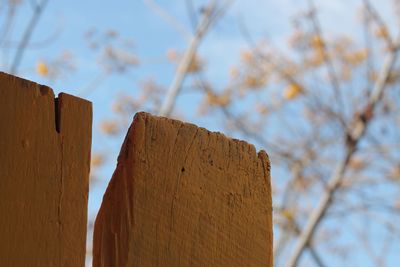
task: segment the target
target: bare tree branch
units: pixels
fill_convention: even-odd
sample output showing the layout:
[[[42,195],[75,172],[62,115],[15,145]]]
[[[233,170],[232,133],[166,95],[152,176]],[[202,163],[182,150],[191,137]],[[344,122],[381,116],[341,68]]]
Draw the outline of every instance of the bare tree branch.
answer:
[[[35,28],[48,2],[48,0],[43,0],[43,1],[35,6],[33,15],[32,16],[25,30],[21,41],[18,46],[14,59],[11,65],[10,72],[11,74],[15,74],[17,71],[24,54],[26,46],[27,46],[29,42]]]
[[[181,34],[185,39],[189,39],[190,35],[190,34],[186,27],[183,26],[176,18],[171,15],[158,4],[155,1],[151,0],[144,0],[144,3],[168,23]]]
[[[190,22],[191,26],[193,31],[195,31],[198,23],[198,18],[197,18],[193,2],[193,0],[186,0],[185,3],[186,7]]]
[[[325,64],[327,68],[328,75],[332,85],[336,100],[340,106],[342,109],[344,105],[341,93],[340,83],[338,78],[337,77],[335,69],[332,61],[327,50],[326,44],[322,41],[323,57]],[[309,0],[309,5],[311,10],[310,12],[310,16],[313,26],[315,33],[323,40],[322,32],[319,21],[318,20],[316,12],[316,8],[313,0]]]
[[[334,194],[340,186],[344,174],[348,165],[349,161],[357,149],[357,145],[365,133],[371,118],[371,112],[373,112],[377,104],[382,98],[389,76],[397,58],[398,52],[398,41],[392,49],[385,60],[381,71],[377,81],[368,99],[368,103],[364,110],[353,122],[352,127],[346,132],[346,153],[337,165],[330,179],[329,180],[325,191],[314,210],[311,213],[310,217],[301,233],[292,253],[286,265],[288,267],[292,267],[296,266],[303,252],[312,239],[315,232],[326,212],[331,205]]]
[[[198,46],[208,30],[211,23],[213,19],[214,14],[216,11],[216,0],[212,0],[205,10],[202,18],[197,27],[196,31],[194,35],[191,39],[188,47],[179,63],[176,71],[175,76],[168,90],[165,100],[160,109],[159,114],[161,116],[169,116],[173,110],[176,99],[189,68],[192,61],[194,60]]]
[[[326,266],[323,262],[321,258],[313,247],[309,246],[309,251],[316,264],[320,267],[324,267]]]

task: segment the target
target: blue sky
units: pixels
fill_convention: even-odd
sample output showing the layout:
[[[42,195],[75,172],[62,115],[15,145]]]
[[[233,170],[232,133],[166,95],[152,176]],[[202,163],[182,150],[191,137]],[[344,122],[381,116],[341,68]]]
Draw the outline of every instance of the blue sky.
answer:
[[[27,49],[18,74],[23,77],[52,87],[56,93],[65,92],[86,98],[93,102],[94,113],[93,136],[93,151],[108,152],[108,164],[103,168],[100,180],[95,183],[90,195],[89,214],[95,215],[100,204],[102,195],[115,166],[117,153],[122,142],[123,136],[110,140],[101,135],[98,130],[99,122],[105,118],[112,118],[111,105],[119,93],[123,92],[135,95],[138,83],[146,78],[151,77],[166,86],[171,82],[174,72],[174,67],[165,57],[167,50],[172,48],[182,51],[187,45],[187,40],[141,1],[119,1],[92,0],[82,1],[72,0],[70,1],[50,1],[33,35],[32,42],[40,42],[53,33],[58,32],[55,39],[43,47]],[[239,61],[240,53],[248,46],[240,32],[238,21],[243,21],[254,38],[266,37],[276,45],[285,49],[288,34],[291,30],[290,18],[307,4],[305,0],[266,0],[262,1],[248,0],[246,1],[236,1],[223,19],[216,25],[200,46],[200,54],[206,57],[208,69],[206,75],[218,85],[226,84],[229,74],[228,69]],[[142,62],[140,66],[123,76],[115,75],[107,79],[94,90],[87,94],[82,91],[100,71],[97,61],[97,55],[89,49],[84,39],[85,32],[95,28],[99,31],[116,30],[124,37],[134,40],[134,53],[138,54]],[[361,1],[351,0],[317,0],[323,27],[330,33],[340,32],[355,36],[360,32],[358,26],[360,20],[356,10]],[[71,51],[77,70],[62,80],[52,81],[35,73],[34,69],[38,60],[51,60],[65,50]],[[222,130],[215,120],[200,119],[190,112],[190,102],[185,97],[178,100],[178,110],[186,115],[186,119],[212,130]],[[184,1],[164,1],[157,2],[190,29]],[[27,4],[18,14],[12,40],[18,39],[32,12]],[[384,17],[392,17],[391,2],[387,0],[381,1],[371,1]],[[16,50],[10,49],[0,55],[0,66],[6,71],[7,58],[11,58]],[[398,25],[393,21],[388,21],[392,25]]]

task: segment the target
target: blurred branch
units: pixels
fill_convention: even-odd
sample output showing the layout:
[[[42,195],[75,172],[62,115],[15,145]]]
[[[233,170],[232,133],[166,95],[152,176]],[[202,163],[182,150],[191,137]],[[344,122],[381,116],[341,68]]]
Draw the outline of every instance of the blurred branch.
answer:
[[[55,30],[42,40],[37,41],[26,44],[25,49],[42,49],[44,46],[49,45],[58,38],[61,34],[62,30],[62,26],[60,24]],[[18,41],[10,40],[3,39],[3,44],[4,48],[7,48],[16,47],[20,45],[22,41]]]
[[[257,143],[259,145],[271,153],[271,155],[277,156],[286,161],[297,162],[298,160],[292,153],[293,149],[293,145],[288,145],[288,150],[283,149],[280,145],[272,142],[268,142],[264,137],[262,133],[254,130],[242,119],[234,114],[228,106],[218,106],[224,116],[234,125],[236,129],[246,136],[248,138],[254,139]],[[205,93],[210,94],[216,94],[207,83],[200,73],[197,74],[196,85],[197,87],[202,89]]]
[[[373,56],[373,49],[372,45],[370,32],[371,20],[369,16],[370,12],[370,5],[368,0],[363,1],[365,12],[369,14],[364,14],[364,24],[363,22],[364,30],[364,41],[368,52],[368,56],[366,59],[366,80],[368,80],[371,76],[373,72],[374,67]],[[368,91],[369,93],[371,89],[369,85],[366,90]]]
[[[316,250],[312,245],[307,245],[308,251],[309,249],[310,254],[314,261],[316,265],[320,267],[324,267],[326,266],[322,260],[322,259]],[[281,234],[280,239],[280,244],[288,243],[287,240],[288,238],[289,240],[290,236],[288,233],[289,231],[288,229],[284,229],[284,233]],[[297,236],[300,232],[300,230],[297,223],[293,220],[291,222],[292,231],[294,231]],[[279,246],[276,251],[274,247],[274,256],[275,260],[277,258],[276,256],[279,251],[281,248],[278,243],[278,247]]]
[[[292,253],[286,265],[288,267],[292,267],[296,266],[304,250],[308,245],[312,239],[315,232],[330,205],[331,205],[334,194],[340,186],[342,180],[350,159],[357,150],[357,145],[364,135],[371,119],[373,118],[373,112],[378,102],[382,99],[386,85],[398,55],[398,42],[396,42],[396,46],[392,47],[385,61],[384,61],[382,69],[373,89],[369,96],[367,104],[362,113],[355,118],[351,126],[346,133],[346,143],[345,141],[346,150],[345,154],[336,167],[331,177],[328,182],[326,189],[314,210],[311,213],[309,219],[301,233]]]
[[[275,57],[280,59],[281,62],[277,62],[275,58],[269,57],[258,48],[256,43],[249,32],[245,24],[242,22],[239,26],[242,34],[245,39],[255,55],[257,60],[262,64],[265,63],[270,65],[274,71],[280,75],[282,79],[291,84],[302,84],[303,90],[310,94],[310,99],[314,101],[312,103],[319,106],[319,111],[321,111],[336,118],[339,124],[342,128],[346,128],[346,121],[344,117],[338,112],[334,110],[333,105],[325,105],[320,102],[322,97],[311,95],[311,90],[308,90],[307,86],[305,86],[295,74],[288,73],[281,65],[289,65],[292,63],[285,59],[284,55],[277,46],[273,46],[273,48]],[[283,102],[277,103],[276,108],[277,108],[283,105]],[[337,76],[330,76],[334,79]]]
[[[15,74],[17,71],[24,54],[26,47],[28,44],[35,28],[48,2],[48,0],[44,0],[38,4],[34,7],[34,11],[30,21],[29,22],[23,34],[21,41],[18,46],[17,49],[14,59],[11,65],[10,72],[11,74]]]
[[[310,18],[312,22],[315,33],[322,41],[322,47],[323,51],[322,56],[323,54],[323,59],[326,65],[329,78],[331,82],[336,100],[340,106],[340,109],[343,109],[344,104],[342,99],[340,85],[339,80],[337,77],[335,69],[332,61],[330,56],[329,56],[327,47],[323,37],[321,27],[318,19],[317,16],[315,5],[313,0],[309,0],[310,12]]]
[[[313,247],[309,246],[309,250],[311,255],[315,262],[319,267],[324,267],[326,266],[323,262],[321,258],[317,253],[315,249]]]
[[[190,33],[182,24],[171,15],[163,8],[153,0],[144,0],[144,3],[152,10],[156,13],[168,23],[175,29],[182,34],[182,36],[186,39],[190,39],[191,34]]]
[[[190,21],[193,32],[194,31],[196,30],[196,27],[198,23],[198,18],[197,18],[193,2],[193,0],[187,0],[185,1],[187,12],[189,16]]]
[[[393,47],[394,43],[388,31],[388,28],[384,21],[379,14],[371,4],[369,0],[363,0],[363,3],[368,13],[371,17],[378,25],[381,29],[384,29],[386,34],[384,39],[385,39],[388,44],[389,47]]]
[[[167,92],[165,100],[160,109],[159,114],[161,116],[169,116],[173,110],[176,99],[179,92],[182,86],[184,79],[186,76],[191,63],[194,59],[196,55],[196,52],[200,43],[207,32],[211,24],[214,19],[217,12],[216,6],[217,2],[216,0],[212,0],[209,5],[205,9],[202,18],[198,25],[194,35],[191,39],[188,47],[178,65],[175,75],[171,84]]]
[[[295,162],[296,166],[293,169],[293,178],[289,180],[288,185],[287,185],[283,194],[283,205],[279,210],[285,210],[288,208],[285,206],[290,206],[292,210],[296,209],[296,205],[298,202],[298,196],[291,190],[295,186],[295,182],[299,180],[302,175],[302,171],[307,164],[310,164],[314,154],[310,155],[307,155],[303,158]],[[287,245],[290,238],[293,233],[297,236],[300,234],[300,230],[299,226],[294,217],[288,220],[288,227],[292,230],[286,229],[283,230],[278,241],[274,246],[273,255],[276,260],[283,249],[286,243]],[[308,244],[307,247],[313,259],[317,266],[322,267],[326,266],[323,262],[321,258],[318,254],[315,248],[310,244]],[[294,203],[288,203],[290,196]]]
[[[351,223],[349,224],[352,229],[352,230],[358,238],[362,247],[366,251],[366,255],[367,255],[371,258],[371,262],[374,262],[374,265],[382,267],[387,266],[386,261],[387,257],[386,253],[392,244],[391,243],[393,240],[394,236],[389,232],[386,233],[386,239],[385,237],[384,239],[382,235],[382,240],[383,244],[381,248],[381,251],[378,251],[376,247],[371,247],[371,242],[368,237],[368,233],[370,229],[360,229],[360,225],[354,225]]]
[[[16,11],[16,5],[14,4],[9,4],[8,12],[7,13],[3,27],[0,30],[1,37],[0,42],[0,47],[2,47],[4,42],[8,35],[11,30],[13,22],[15,17]],[[5,7],[8,4],[4,4]],[[5,3],[7,2],[5,1],[4,1]]]
[[[95,89],[110,76],[110,71],[104,70],[102,70],[95,76],[94,77],[87,85],[82,88],[79,94],[80,97],[88,97],[93,91]]]

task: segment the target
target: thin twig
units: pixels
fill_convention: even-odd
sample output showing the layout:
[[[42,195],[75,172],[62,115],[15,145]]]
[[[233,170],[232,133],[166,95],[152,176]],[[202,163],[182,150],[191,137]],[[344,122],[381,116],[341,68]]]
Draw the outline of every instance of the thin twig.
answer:
[[[155,1],[151,0],[144,0],[144,3],[168,23],[186,39],[189,39],[191,34],[190,33],[187,29],[187,28],[182,25],[176,18],[171,15],[163,8],[157,3]]]
[[[88,97],[94,90],[95,89],[109,77],[110,73],[110,71],[104,70],[102,71],[100,71],[88,84],[82,88],[79,94],[80,97]]]
[[[25,49],[42,49],[47,45],[49,45],[58,38],[61,34],[62,30],[62,26],[60,25],[51,33],[49,33],[49,35],[43,39],[38,41],[32,42],[31,42],[25,46]],[[2,47],[6,48],[10,48],[19,46],[22,41],[19,41],[4,39]]]
[[[193,2],[193,0],[186,0],[185,2],[187,11],[191,25],[193,32],[195,31],[198,24],[198,19],[195,10]]]
[[[0,30],[1,37],[0,42],[0,47],[2,47],[4,42],[8,35],[11,30],[15,16],[16,12],[16,5],[14,4],[9,4],[9,6],[4,25]]]
[[[316,251],[312,246],[309,246],[309,251],[316,264],[320,267],[324,267],[327,266],[323,263],[322,259]]]
[[[307,90],[303,82],[300,82],[300,79],[294,75],[289,73],[282,67],[280,62],[275,62],[273,58],[265,56],[263,52],[257,47],[256,43],[248,31],[246,26],[242,23],[240,26],[240,30],[243,36],[251,48],[256,57],[255,57],[261,64],[266,63],[270,65],[281,77],[282,79],[286,81],[290,84],[300,84],[304,86],[303,90]],[[328,115],[331,115],[336,118],[338,122],[342,128],[346,128],[346,123],[343,117],[336,111],[330,106],[326,106],[322,108],[322,103],[320,103],[320,98],[309,95],[315,103],[320,105],[322,111]],[[278,47],[273,47],[275,54],[282,55],[281,60],[286,65],[291,63],[291,62],[283,60],[283,53],[279,49]],[[277,107],[281,106],[283,104],[278,102]],[[269,42],[271,46],[273,42]],[[310,90],[307,91],[310,92]]]
[[[39,5],[38,3],[34,9],[34,12],[25,30],[22,38],[20,43],[19,44],[13,61],[11,65],[10,72],[11,74],[15,74],[17,71],[24,54],[26,46],[27,46],[29,42],[35,28],[48,2],[48,0],[43,0]]]
[[[316,207],[311,213],[310,217],[301,233],[292,253],[286,265],[288,267],[292,267],[296,266],[303,252],[312,239],[314,234],[322,219],[331,205],[334,194],[340,186],[344,174],[348,165],[349,161],[357,149],[357,145],[364,135],[371,118],[367,114],[374,110],[377,104],[382,98],[389,76],[397,58],[398,52],[398,41],[395,47],[393,47],[386,59],[377,81],[368,99],[368,103],[364,110],[364,112],[354,120],[351,129],[348,130],[346,134],[346,152],[344,156],[337,165],[331,177],[328,182],[326,189]]]
[[[336,100],[340,106],[341,107],[338,108],[343,109],[344,105],[341,93],[340,83],[335,70],[333,62],[328,52],[328,48],[325,43],[326,42],[322,41],[323,57],[325,64],[327,68],[328,76],[332,85],[334,93]],[[317,17],[316,8],[313,0],[309,0],[309,3],[311,15],[310,17],[313,25],[314,30],[317,35],[321,40],[325,40],[324,39],[322,35],[322,32],[319,21]]]
[[[161,116],[168,116],[171,114],[174,107],[177,96],[182,86],[182,84],[188,72],[190,65],[195,58],[197,49],[201,41],[205,35],[209,28],[215,12],[216,10],[216,0],[212,0],[205,10],[202,18],[198,25],[195,33],[191,39],[188,47],[179,63],[173,80],[167,92],[167,95],[164,102],[161,107],[159,114]]]
[[[364,12],[369,14],[364,14],[364,30],[363,35],[364,33],[364,38],[365,46],[368,52],[368,55],[366,59],[366,80],[368,81],[373,73],[374,66],[373,57],[373,49],[371,40],[370,29],[371,24],[370,13],[371,13],[370,9],[370,5],[368,0],[363,0],[364,6],[365,11]],[[371,89],[369,85],[366,87],[368,93],[369,93]]]

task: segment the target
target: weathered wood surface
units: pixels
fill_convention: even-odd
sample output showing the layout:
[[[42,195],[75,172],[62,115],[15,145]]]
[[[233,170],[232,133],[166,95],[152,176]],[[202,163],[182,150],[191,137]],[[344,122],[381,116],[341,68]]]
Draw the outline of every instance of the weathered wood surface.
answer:
[[[93,267],[121,266],[272,266],[272,208],[269,159],[263,150],[257,154],[254,147],[242,141],[230,139],[219,133],[213,133],[193,125],[154,116],[144,113],[137,113],[126,137],[119,156],[117,167],[105,193],[101,208],[95,222],[93,250]]]
[[[85,259],[88,187],[91,140],[92,107],[90,102],[65,94],[60,94],[56,102],[52,89],[47,87],[0,72],[0,266],[75,266],[84,266]]]

